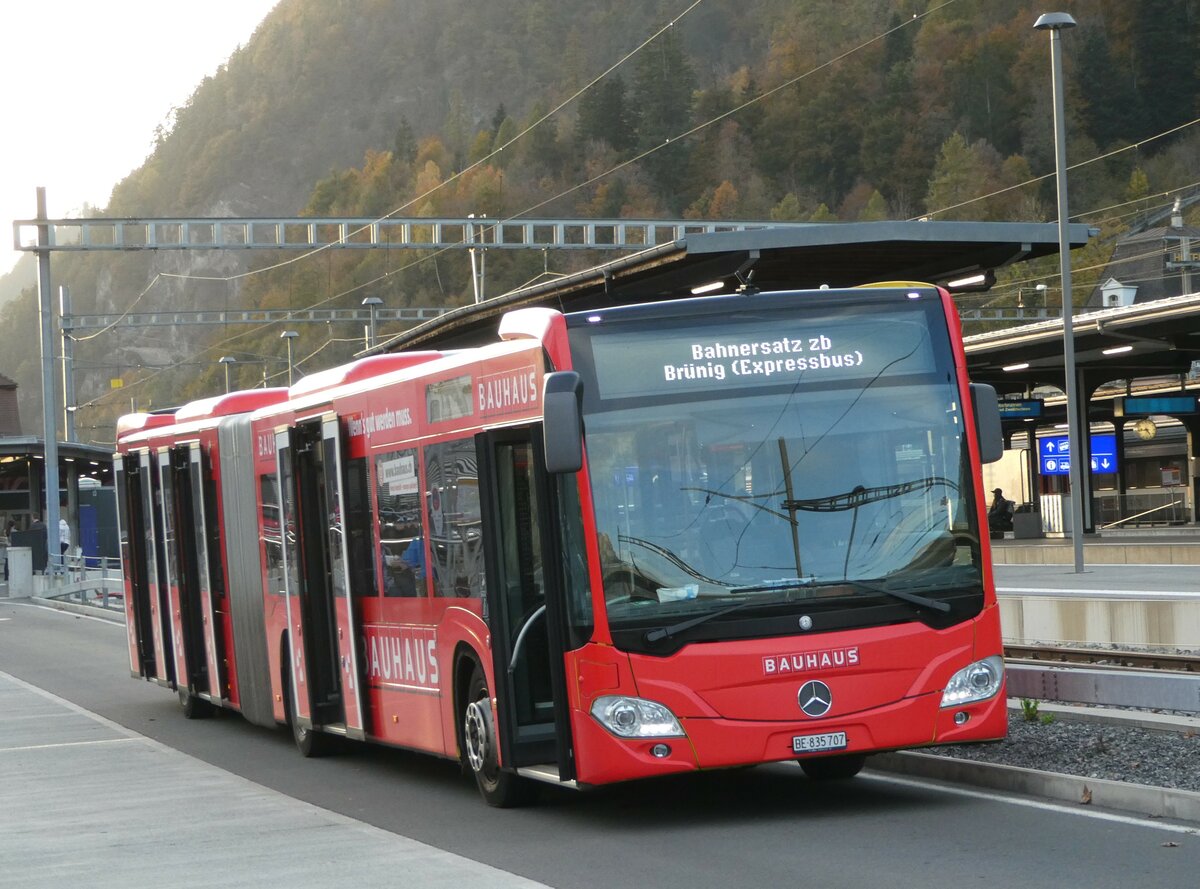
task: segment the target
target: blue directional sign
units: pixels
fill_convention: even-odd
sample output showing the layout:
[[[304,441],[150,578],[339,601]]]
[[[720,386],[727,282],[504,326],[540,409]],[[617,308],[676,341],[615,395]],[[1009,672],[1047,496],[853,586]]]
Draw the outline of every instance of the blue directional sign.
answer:
[[[1116,446],[1116,439],[1115,434],[1092,434],[1090,438],[1090,469],[1093,474],[1111,474],[1117,472]]]
[[[1039,458],[1041,475],[1068,475],[1070,470],[1069,440],[1067,436],[1053,436],[1039,439]],[[1090,469],[1093,474],[1115,474],[1119,469],[1116,454],[1116,441],[1115,434],[1091,434],[1090,439]]]

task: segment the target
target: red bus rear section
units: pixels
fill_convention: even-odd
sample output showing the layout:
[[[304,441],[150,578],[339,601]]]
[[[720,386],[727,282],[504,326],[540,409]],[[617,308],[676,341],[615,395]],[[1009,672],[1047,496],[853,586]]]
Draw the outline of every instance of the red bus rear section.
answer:
[[[795,759],[812,778],[850,778],[872,752],[1003,738],[1006,722],[1000,628],[991,572],[979,464],[1000,455],[995,393],[969,383],[953,305],[936,287],[907,286],[722,296],[564,315],[549,309],[520,309],[503,318],[497,342],[472,349],[378,355],[308,377],[289,390],[253,390],[188,404],[173,414],[126,416],[119,425],[117,467],[131,673],[175,690],[189,718],[227,707],[260,726],[288,725],[302,754],[312,757],[348,741],[376,742],[462,760],[490,805],[519,805],[538,781],[580,788],[665,774]]]

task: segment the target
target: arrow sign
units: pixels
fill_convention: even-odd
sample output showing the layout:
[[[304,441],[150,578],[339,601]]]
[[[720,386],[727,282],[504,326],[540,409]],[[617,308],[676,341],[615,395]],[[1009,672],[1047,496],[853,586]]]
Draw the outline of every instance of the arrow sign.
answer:
[[[1041,467],[1042,475],[1068,475],[1070,470],[1069,439],[1065,436],[1050,436],[1039,439],[1039,452],[1042,458]],[[1120,469],[1116,456],[1116,436],[1111,433],[1097,433],[1090,435],[1090,469],[1093,474],[1114,474]]]

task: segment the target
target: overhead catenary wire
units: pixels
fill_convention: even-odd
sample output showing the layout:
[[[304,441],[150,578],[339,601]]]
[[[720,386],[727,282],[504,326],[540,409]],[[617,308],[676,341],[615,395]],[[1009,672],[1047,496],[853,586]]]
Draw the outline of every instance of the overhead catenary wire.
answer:
[[[947,0],[939,6],[933,7],[766,91],[631,158],[617,164],[605,171],[501,220],[489,223],[489,228],[511,221],[595,183],[641,160],[668,145],[689,137],[743,110],[887,37],[900,29],[935,13],[958,0]],[[695,8],[703,0],[695,0],[677,16],[583,87],[514,137],[468,167],[378,219],[384,222],[491,159],[550,118],[655,40]],[[445,247],[314,303],[306,308],[315,308],[378,283],[395,274],[432,260],[454,248]],[[198,280],[232,281],[286,266],[326,250],[333,245],[327,245],[284,262],[232,276],[199,276],[162,273],[163,277]],[[1146,144],[1197,123],[1198,119],[1164,132],[1073,166],[1074,169]],[[219,350],[226,344],[285,321],[267,323],[239,333],[206,348],[202,354]],[[1048,176],[1041,176],[955,206],[963,206],[1010,190],[1041,181]],[[955,208],[948,206],[932,213],[943,213]],[[97,403],[110,393],[105,393],[91,403]]]
[[[909,221],[929,218],[1021,188],[1052,178],[1056,174],[1051,172],[956,204],[911,217]],[[1200,123],[1200,117],[1158,134],[1067,167],[1068,172],[1079,169],[1094,163],[1140,147]],[[1078,214],[1069,218],[1080,218]]]
[[[699,5],[704,0],[693,0],[687,7],[640,44],[523,130],[483,157],[384,215],[346,234],[343,240],[347,240],[377,224],[387,221],[414,205],[424,201],[443,188],[482,166],[554,116],[673,27]],[[300,262],[312,256],[329,250],[332,245],[323,245],[313,250],[273,265],[229,276],[197,276],[182,274],[173,274],[168,277],[196,280],[231,281],[260,274]]]

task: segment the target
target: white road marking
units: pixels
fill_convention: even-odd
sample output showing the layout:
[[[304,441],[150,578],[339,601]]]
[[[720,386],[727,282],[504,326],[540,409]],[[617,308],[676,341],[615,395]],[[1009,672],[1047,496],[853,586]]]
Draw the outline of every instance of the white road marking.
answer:
[[[123,737],[122,738],[102,739],[85,741],[65,742],[50,744],[32,745],[8,747],[0,747],[0,754],[12,752],[52,749],[87,746],[102,745],[117,743],[127,743],[141,740],[137,738]]]
[[[1082,805],[1067,805],[1009,795],[1001,792],[987,792],[906,778],[869,774],[859,778],[926,790],[932,790],[948,794],[982,800],[998,801],[1017,806],[1117,823],[1200,837],[1200,827],[1166,822],[1146,816],[1136,817],[1091,809]]]

